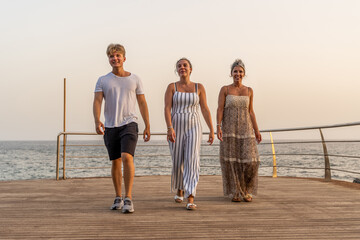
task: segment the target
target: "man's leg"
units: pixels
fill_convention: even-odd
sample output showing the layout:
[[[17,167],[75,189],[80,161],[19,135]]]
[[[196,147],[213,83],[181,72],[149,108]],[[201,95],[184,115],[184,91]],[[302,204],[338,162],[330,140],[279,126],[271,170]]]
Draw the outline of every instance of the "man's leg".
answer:
[[[135,172],[133,157],[135,151],[138,135],[138,128],[136,123],[129,123],[126,127],[122,133],[121,142],[121,157],[123,165],[123,170],[125,190],[124,207],[123,205],[122,212],[125,213],[130,213],[134,212],[134,208],[132,200],[132,190]]]
[[[132,199],[132,190],[135,172],[133,157],[131,154],[123,152],[122,154],[121,152],[121,157],[124,167],[124,177],[125,193],[125,197]]]
[[[112,167],[111,171],[113,183],[116,195],[116,197],[121,197],[121,193],[122,177],[122,168],[121,163],[122,165],[122,160],[123,159],[119,158],[115,160],[112,160]]]

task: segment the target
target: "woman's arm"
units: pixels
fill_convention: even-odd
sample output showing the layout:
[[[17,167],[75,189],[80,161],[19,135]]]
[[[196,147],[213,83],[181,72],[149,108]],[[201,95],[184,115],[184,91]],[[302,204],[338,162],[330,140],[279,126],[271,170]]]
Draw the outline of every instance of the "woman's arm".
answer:
[[[165,93],[165,104],[164,111],[165,119],[167,127],[167,140],[173,142],[175,142],[176,137],[174,129],[173,130],[171,115],[172,101],[173,95],[175,90],[174,85],[172,82],[171,84],[169,84]]]
[[[208,143],[212,144],[214,140],[214,131],[212,123],[211,115],[207,104],[206,97],[206,93],[205,89],[202,84],[198,84],[199,93],[201,112],[202,110],[202,114],[208,126],[210,131]]]
[[[262,137],[258,128],[257,122],[256,120],[255,113],[253,107],[253,91],[250,87],[249,90],[250,94],[250,98],[249,111],[251,120],[255,134],[257,142],[260,143],[262,141]]]
[[[223,141],[222,134],[221,123],[223,119],[223,113],[225,104],[226,94],[226,86],[223,86],[220,91],[219,94],[218,100],[217,117],[217,136],[220,141]]]

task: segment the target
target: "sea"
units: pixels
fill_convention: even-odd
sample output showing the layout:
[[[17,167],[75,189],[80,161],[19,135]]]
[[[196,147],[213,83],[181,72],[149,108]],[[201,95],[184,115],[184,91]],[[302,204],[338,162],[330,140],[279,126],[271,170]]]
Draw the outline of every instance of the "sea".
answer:
[[[5,181],[39,179],[56,179],[57,145],[56,141],[0,141],[0,181]],[[323,145],[319,143],[287,143],[275,144],[276,163],[278,176],[324,178],[324,164]],[[66,178],[109,177],[111,164],[108,159],[106,149],[101,140],[67,140],[65,174]],[[169,148],[166,141],[154,140],[147,143],[139,141],[134,158],[136,176],[153,175],[170,175],[172,166]],[[341,180],[351,182],[360,177],[360,142],[337,143],[328,142],[327,147],[331,168],[332,179]],[[221,175],[219,160],[219,142],[215,142],[211,147],[204,142],[201,148],[200,175]],[[261,163],[259,170],[259,176],[273,176],[273,158],[271,144],[266,141],[258,145]],[[63,177],[63,162],[62,157],[63,151],[61,147],[59,163],[60,167],[59,176]]]

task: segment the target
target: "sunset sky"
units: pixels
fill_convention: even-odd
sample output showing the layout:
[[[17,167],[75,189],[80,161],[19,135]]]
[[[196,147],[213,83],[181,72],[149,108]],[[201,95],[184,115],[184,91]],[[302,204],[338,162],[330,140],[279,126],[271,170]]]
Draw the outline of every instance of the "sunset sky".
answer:
[[[149,108],[152,132],[166,132],[163,110],[165,90],[168,84],[179,79],[174,71],[176,61],[183,56],[189,58],[193,63],[192,81],[202,83],[206,89],[208,103],[215,125],[218,93],[222,86],[232,83],[230,76],[230,66],[237,57],[245,62],[247,76],[242,83],[253,88],[255,112],[260,129],[300,127],[345,123],[360,121],[360,103],[359,99],[360,83],[360,1],[354,0],[262,0],[244,1],[240,0],[206,1],[195,0],[173,1],[166,0],[98,1],[73,1],[19,0],[9,1],[1,0],[0,17],[0,82],[2,89],[0,96],[1,109],[0,128],[0,140],[55,140],[63,125],[63,78],[67,78],[67,131],[94,132],[92,105],[95,85],[98,77],[111,71],[105,52],[108,43],[119,43],[125,46],[127,53],[126,70],[135,73],[142,79]],[[353,131],[345,130],[344,136],[352,137]],[[141,131],[144,125],[140,116],[139,122]],[[203,130],[208,131],[204,120]]]

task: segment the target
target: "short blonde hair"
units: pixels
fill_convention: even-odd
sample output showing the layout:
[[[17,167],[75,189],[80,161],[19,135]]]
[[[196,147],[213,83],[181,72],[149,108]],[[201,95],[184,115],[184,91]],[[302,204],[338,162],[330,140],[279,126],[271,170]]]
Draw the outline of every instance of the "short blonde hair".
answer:
[[[107,48],[106,52],[107,56],[109,56],[115,52],[120,52],[125,58],[125,54],[126,54],[124,46],[123,46],[120,44],[115,44],[111,43]]]

